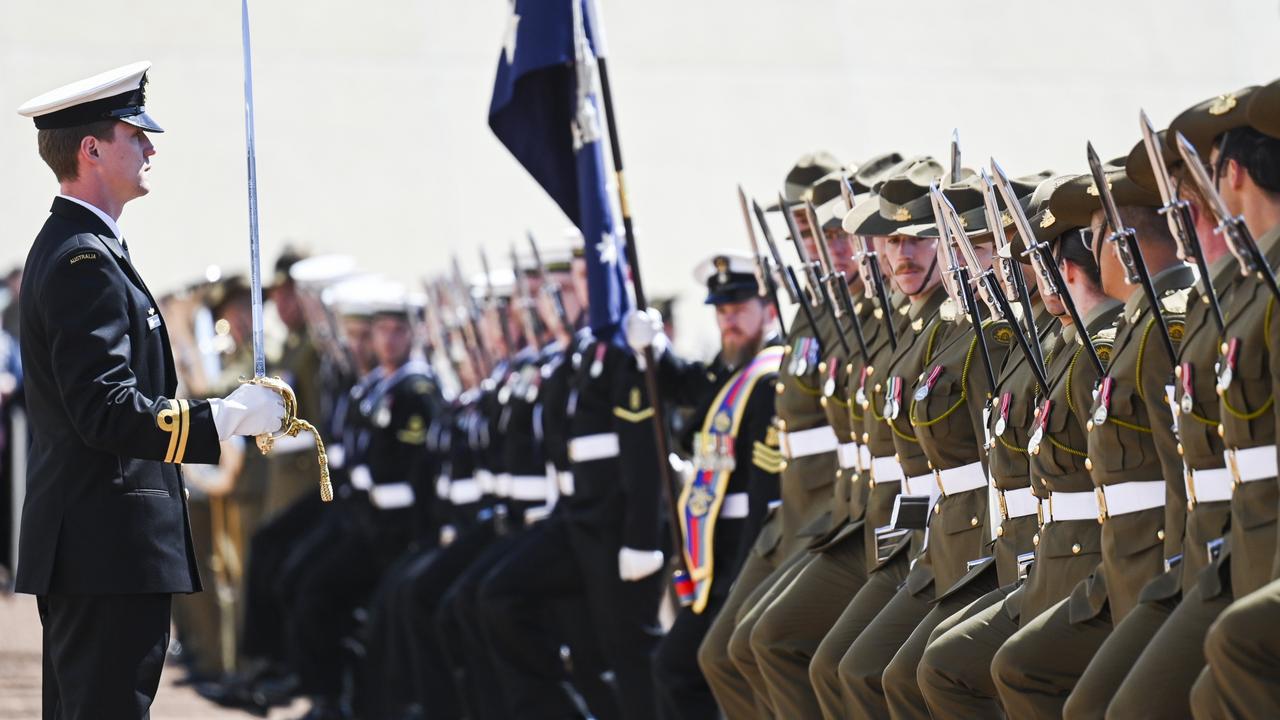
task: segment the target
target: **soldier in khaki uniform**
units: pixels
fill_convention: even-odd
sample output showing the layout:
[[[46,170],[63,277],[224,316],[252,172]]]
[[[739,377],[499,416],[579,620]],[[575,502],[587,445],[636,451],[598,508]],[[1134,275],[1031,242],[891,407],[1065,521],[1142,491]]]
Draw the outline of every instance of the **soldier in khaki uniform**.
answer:
[[[1209,625],[1231,600],[1230,592],[1207,592],[1200,574],[1213,560],[1209,547],[1220,548],[1231,514],[1232,478],[1225,465],[1215,373],[1211,370],[1218,359],[1221,336],[1208,298],[1198,283],[1193,289],[1174,378],[1172,403],[1180,442],[1178,449],[1186,466],[1187,517],[1181,565],[1144,588],[1140,604],[1125,624],[1150,628],[1150,634],[1139,638],[1134,631],[1113,635],[1129,641],[1108,640],[1090,664],[1067,705],[1068,715],[1093,717],[1108,713],[1148,714],[1162,717],[1185,716],[1190,712],[1188,694],[1159,692],[1159,687],[1191,685],[1203,666],[1202,641]],[[1166,148],[1166,159],[1181,197],[1189,203],[1215,291],[1229,327],[1238,326],[1240,272],[1221,235],[1215,232],[1213,215],[1184,169],[1176,149]],[[1195,139],[1205,156],[1218,130],[1244,123],[1244,104],[1228,109],[1226,95],[1203,102],[1181,114],[1173,123],[1169,134],[1180,132]],[[1142,143],[1131,154],[1127,172],[1134,180],[1155,190],[1155,178]]]
[[[1197,718],[1271,717],[1280,703],[1280,646],[1271,630],[1280,614],[1280,555],[1276,546],[1276,434],[1274,392],[1280,377],[1280,361],[1274,345],[1277,336],[1276,301],[1262,282],[1252,275],[1241,279],[1230,304],[1239,311],[1225,329],[1226,361],[1231,370],[1219,398],[1224,441],[1233,478],[1232,525],[1229,540],[1229,561],[1206,573],[1200,588],[1207,597],[1217,591],[1237,598],[1213,623],[1204,642],[1206,666],[1192,690],[1191,707]],[[1276,200],[1280,175],[1280,81],[1258,89],[1248,104],[1247,127],[1231,129],[1213,141],[1210,159],[1221,195],[1230,212],[1240,214],[1273,269],[1280,261],[1280,204]],[[1180,620],[1180,610],[1170,620],[1170,625]],[[1268,563],[1268,547],[1276,562]],[[1271,581],[1264,585],[1269,564]],[[1234,345],[1235,363],[1229,360]]]
[[[1092,485],[1084,466],[1084,415],[1097,374],[1062,300],[1057,293],[1069,291],[1101,356],[1108,355],[1110,334],[1121,304],[1102,294],[1096,263],[1082,241],[1077,228],[1058,221],[1048,209],[1052,193],[1068,176],[1045,180],[1026,204],[1031,225],[1041,242],[1048,242],[1068,286],[1051,294],[1041,293],[1046,323],[1062,324],[1061,333],[1042,333],[1049,391],[1040,391],[1021,353],[1011,356],[1010,368],[1001,382],[991,416],[991,470],[1002,520],[995,538],[995,567],[1001,588],[943,621],[933,632],[917,671],[917,679],[931,715],[936,718],[1001,717],[990,673],[990,659],[1005,640],[1043,608],[1061,598],[1096,566],[1099,554],[1095,504],[1085,518],[1052,520],[1043,501],[1049,500],[1051,482],[1060,499],[1093,499]],[[1017,585],[1030,552],[1036,552],[1027,585]],[[1014,257],[1020,256],[1022,243],[1018,236],[1011,241]],[[1073,497],[1062,491],[1071,487],[1078,487]],[[1062,515],[1074,508],[1063,502]],[[1029,486],[1016,487],[1032,478],[1037,480]]]
[[[861,530],[866,500],[866,484],[854,482],[862,451],[853,434],[847,391],[847,374],[864,365],[849,317],[839,320],[854,357],[841,360],[842,345],[829,349],[830,356],[818,365],[822,407],[839,443],[829,531],[815,538],[808,548],[811,559],[760,611],[750,637],[751,647],[769,695],[768,704],[779,717],[815,717],[819,712],[817,700],[809,680],[809,663],[818,645],[845,606],[865,581],[867,568]],[[810,193],[836,269],[849,278],[851,296],[862,294],[862,281],[853,262],[850,236],[840,227],[847,209],[841,196],[841,173],[836,173],[819,180]],[[872,302],[866,301],[854,305],[869,352],[888,344],[888,333]],[[848,178],[856,192],[864,192],[902,160],[897,153],[874,157]]]
[[[823,524],[822,516],[827,513],[834,477],[836,440],[826,424],[816,391],[817,364],[822,360],[814,351],[820,346],[828,348],[837,342],[829,319],[816,307],[814,311],[819,327],[811,327],[800,312],[788,326],[787,351],[779,376],[776,406],[781,431],[791,433],[791,449],[780,482],[783,504],[768,517],[721,610],[700,646],[698,662],[722,710],[731,718],[752,717],[757,711],[756,687],[764,688],[758,674],[747,664],[754,687],[730,653],[730,643],[740,620],[778,580],[792,564],[805,558],[801,552],[812,536],[803,534],[814,521]],[[840,168],[838,162],[826,152],[802,157],[787,175],[786,194],[794,202],[815,181]],[[741,638],[737,660],[753,663],[748,632]]]
[[[1107,294],[1125,301],[1110,364],[1089,412],[1086,466],[1098,491],[1102,562],[1092,576],[1078,585],[1068,599],[1061,601],[1014,634],[997,653],[991,669],[1006,712],[1015,717],[1056,717],[1062,715],[1064,702],[1100,645],[1132,610],[1144,585],[1165,570],[1166,560],[1180,554],[1185,513],[1185,485],[1164,390],[1174,366],[1161,345],[1156,320],[1142,290],[1125,282],[1125,269],[1113,249],[1104,244],[1108,235],[1093,179],[1085,174],[1067,182],[1055,194],[1050,211],[1067,223],[1091,223],[1090,240]],[[1175,345],[1183,333],[1187,291],[1195,274],[1178,259],[1167,225],[1155,211],[1160,199],[1129,180],[1120,166],[1107,169],[1107,178],[1125,223],[1134,228]]]

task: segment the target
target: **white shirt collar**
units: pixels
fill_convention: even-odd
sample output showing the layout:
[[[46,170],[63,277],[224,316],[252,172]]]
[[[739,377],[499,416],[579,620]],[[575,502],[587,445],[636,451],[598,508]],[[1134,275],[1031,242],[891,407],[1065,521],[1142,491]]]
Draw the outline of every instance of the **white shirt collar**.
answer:
[[[88,209],[101,219],[113,235],[117,242],[122,238],[122,234],[116,222],[112,218],[99,208],[88,202],[78,198],[63,194],[59,194],[58,197],[68,200]]]

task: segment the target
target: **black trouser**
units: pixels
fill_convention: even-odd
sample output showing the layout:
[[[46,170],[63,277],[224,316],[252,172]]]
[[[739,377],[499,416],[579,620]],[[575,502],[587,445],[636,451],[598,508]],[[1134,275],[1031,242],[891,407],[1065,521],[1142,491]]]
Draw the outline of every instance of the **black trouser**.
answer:
[[[276,590],[288,558],[320,524],[324,507],[317,494],[307,493],[291,506],[253,533],[248,550],[245,578],[245,603],[244,632],[241,644],[242,652],[248,657],[267,659],[276,662],[284,662],[287,656],[286,609],[280,604]]]
[[[652,661],[655,686],[659,701],[659,714],[665,720],[698,720],[717,717],[718,705],[698,664],[697,656],[699,648],[723,602],[723,598],[712,598],[701,614],[695,614],[688,606],[679,610],[672,625],[655,649]]]
[[[365,653],[356,688],[358,695],[356,707],[362,708],[361,718],[374,720],[403,711],[417,700],[413,687],[411,640],[404,634],[399,613],[413,573],[417,568],[432,561],[438,550],[437,545],[411,547],[386,570],[368,604],[368,619],[364,633]]]
[[[637,581],[623,581],[619,575],[619,550],[622,546],[622,519],[624,499],[619,492],[598,500],[589,508],[575,507],[568,517],[570,543],[585,593],[591,626],[599,640],[605,659],[615,675],[623,718],[630,720],[648,720],[658,713],[649,658],[663,634],[657,615],[666,573],[659,571]]]
[[[169,640],[171,598],[170,594],[66,595],[38,595],[37,604],[43,629],[43,719],[48,720],[136,720],[150,718],[149,709],[156,694]]]
[[[478,591],[480,619],[507,705],[508,716],[537,720],[576,717],[580,714],[563,687],[567,681],[581,694],[592,714],[602,720],[611,720],[620,716],[617,697],[601,677],[607,667],[587,617],[585,593],[581,576],[571,550],[568,522],[562,510],[530,529],[518,545],[487,574]],[[572,665],[568,673],[558,653],[564,644],[571,648]]]

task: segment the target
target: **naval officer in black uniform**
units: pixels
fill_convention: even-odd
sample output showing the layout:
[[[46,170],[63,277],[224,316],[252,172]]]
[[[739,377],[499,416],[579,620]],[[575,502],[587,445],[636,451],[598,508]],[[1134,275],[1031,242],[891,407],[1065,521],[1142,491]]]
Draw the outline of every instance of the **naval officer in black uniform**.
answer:
[[[40,154],[59,180],[60,192],[27,257],[21,301],[21,341],[31,433],[26,496],[22,518],[16,590],[37,595],[43,630],[43,717],[77,719],[146,718],[157,688],[168,642],[171,594],[200,591],[180,463],[217,463],[220,439],[277,431],[285,418],[283,402],[272,390],[244,384],[227,398],[203,401],[174,398],[177,382],[170,343],[156,301],[131,262],[128,246],[116,223],[125,203],[149,192],[147,176],[155,150],[147,133],[163,131],[143,108],[148,62],[139,62],[53,90],[24,104],[18,112],[35,120]]]

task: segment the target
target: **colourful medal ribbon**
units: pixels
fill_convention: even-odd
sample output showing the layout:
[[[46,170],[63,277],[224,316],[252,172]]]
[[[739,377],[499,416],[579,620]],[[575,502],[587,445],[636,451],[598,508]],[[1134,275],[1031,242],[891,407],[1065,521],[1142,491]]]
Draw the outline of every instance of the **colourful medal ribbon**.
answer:
[[[823,392],[824,397],[830,397],[834,395],[836,388],[836,379],[838,374],[839,364],[839,359],[833,355],[828,361],[828,369],[826,382],[824,383]]]
[[[937,365],[931,371],[924,384],[918,387],[914,395],[915,402],[920,402],[926,399],[939,378],[943,370],[942,365]]]
[[[1180,402],[1180,409],[1183,414],[1190,414],[1193,410],[1194,394],[1192,378],[1192,366],[1188,361],[1181,364],[1181,381],[1183,393]]]
[[[1092,419],[1095,426],[1099,426],[1105,423],[1109,414],[1109,407],[1114,381],[1112,377],[1108,376],[1103,381],[1099,393],[1099,406],[1096,410]]]
[[[1218,394],[1223,394],[1229,388],[1232,383],[1240,346],[1240,342],[1239,338],[1232,338],[1227,345],[1224,361],[1224,367],[1221,369],[1218,380],[1217,389]]]
[[[995,434],[1002,437],[1007,427],[1007,421],[1012,397],[1011,393],[1007,392],[1001,396],[999,412],[995,427]]]

